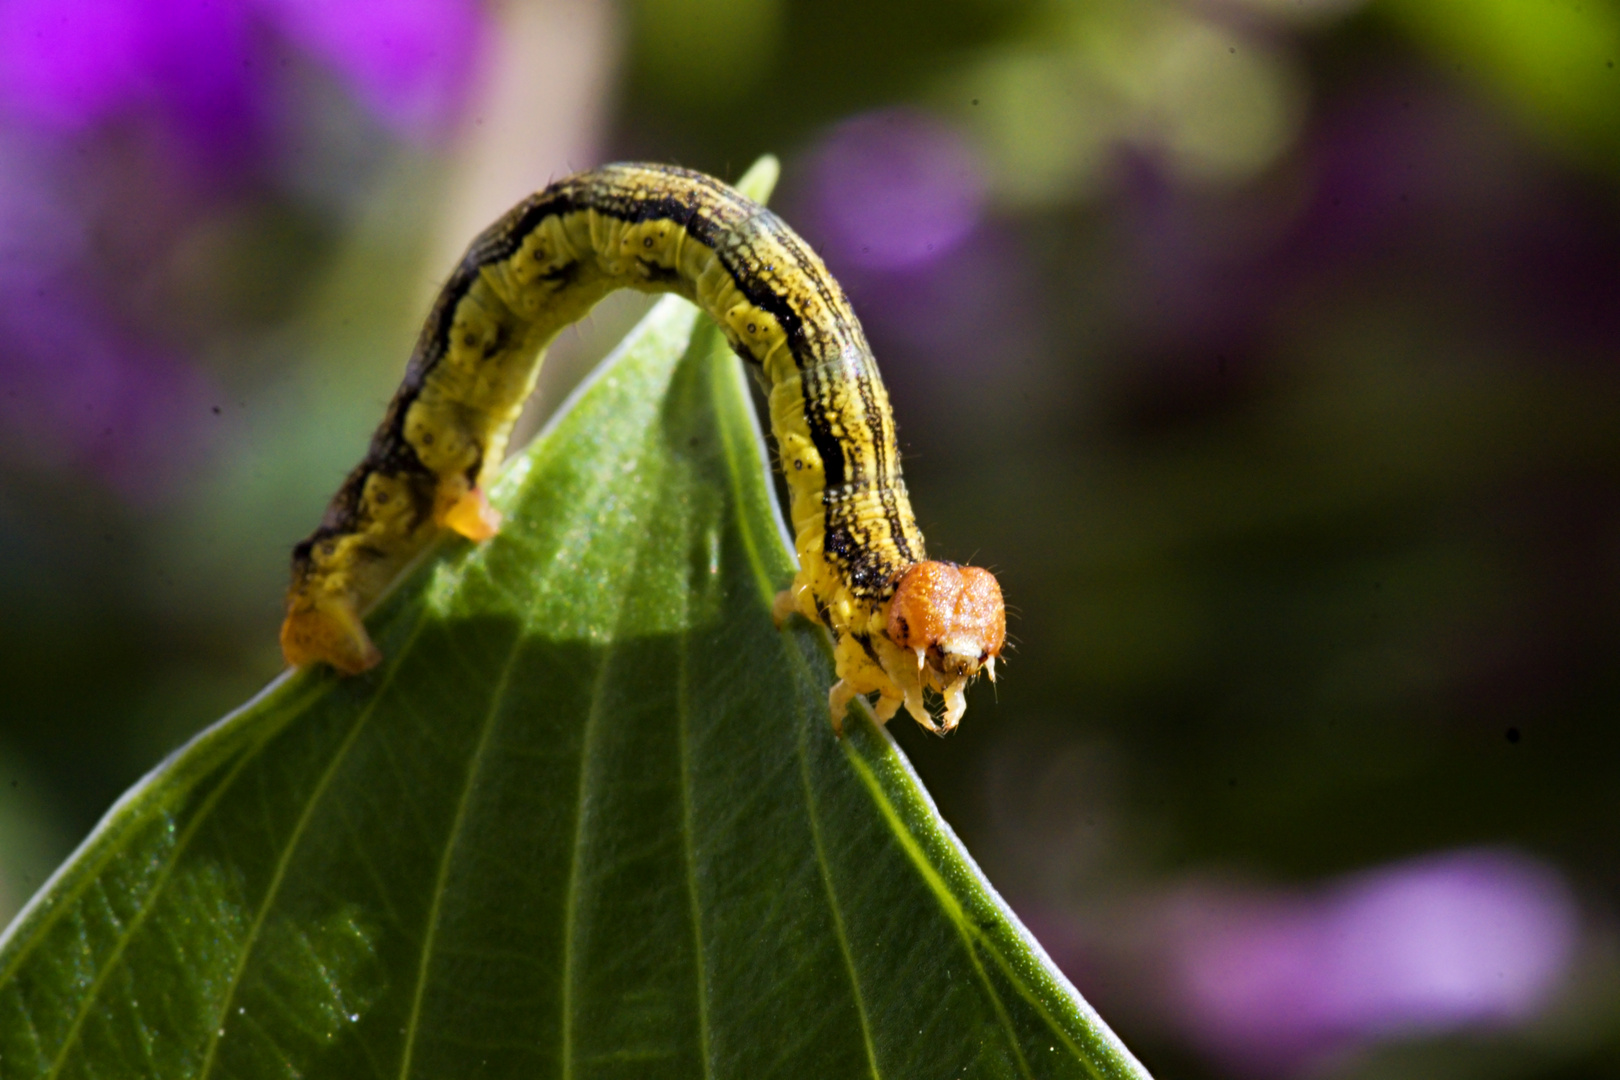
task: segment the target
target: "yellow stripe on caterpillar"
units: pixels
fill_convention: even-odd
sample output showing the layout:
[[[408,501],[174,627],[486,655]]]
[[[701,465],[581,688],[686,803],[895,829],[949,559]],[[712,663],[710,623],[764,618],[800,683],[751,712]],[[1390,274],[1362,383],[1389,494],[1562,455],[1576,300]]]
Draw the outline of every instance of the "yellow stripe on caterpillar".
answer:
[[[570,176],[525,199],[475,240],[435,301],[398,390],[363,459],[334,497],[319,528],[295,549],[281,646],[290,665],[323,662],[353,675],[381,660],[360,618],[393,578],[444,527],[480,542],[494,535],[501,521],[484,496],[551,338],[616,288],[681,294],[713,317],[733,349],[762,373],[769,390],[769,414],[787,484],[800,569],[774,609],[779,622],[795,611],[833,631],[838,681],[828,695],[835,731],[853,697],[876,693],[875,714],[885,722],[903,706],[924,726],[940,734],[955,727],[965,708],[964,688],[981,670],[992,675],[1006,636],[1000,587],[986,570],[927,560],[903,482],[889,401],[867,342],[845,295],[819,258],[778,217],[709,176],[668,166],[619,164]],[[943,698],[938,721],[927,707],[925,693]]]

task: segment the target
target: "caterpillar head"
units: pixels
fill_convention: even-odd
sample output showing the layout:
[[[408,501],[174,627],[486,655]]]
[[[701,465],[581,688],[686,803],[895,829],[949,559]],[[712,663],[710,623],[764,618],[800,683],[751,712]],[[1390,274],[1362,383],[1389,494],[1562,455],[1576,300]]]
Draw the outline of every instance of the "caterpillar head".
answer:
[[[955,728],[966,708],[965,687],[982,671],[995,681],[995,665],[1005,642],[1005,609],[999,583],[987,569],[927,560],[909,567],[901,576],[889,604],[887,631],[890,641],[916,657],[916,676],[903,680],[906,709],[925,726],[942,734]],[[938,689],[944,699],[943,729],[937,728],[922,702],[922,689]]]

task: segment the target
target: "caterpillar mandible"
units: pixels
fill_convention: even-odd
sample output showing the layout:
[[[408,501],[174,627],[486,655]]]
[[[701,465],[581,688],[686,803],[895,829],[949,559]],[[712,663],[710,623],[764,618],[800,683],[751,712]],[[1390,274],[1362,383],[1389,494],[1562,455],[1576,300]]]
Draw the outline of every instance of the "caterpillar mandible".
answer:
[[[289,665],[324,662],[346,674],[362,673],[382,659],[362,623],[362,612],[443,527],[479,542],[495,535],[501,520],[484,495],[551,339],[616,288],[678,293],[712,316],[735,352],[764,376],[779,459],[788,487],[800,569],[774,606],[778,626],[795,611],[831,629],[838,682],[828,693],[836,733],[852,698],[877,693],[874,714],[885,723],[903,705],[922,726],[941,734],[956,727],[965,709],[965,688],[982,670],[993,680],[1006,635],[1000,585],[987,569],[927,560],[900,471],[894,419],[873,355],[844,292],[812,250],[779,217],[707,175],[661,164],[613,164],[562,179],[524,200],[474,240],[436,299],[398,389],[362,461],[347,477],[315,532],[295,548],[281,644]],[[939,722],[924,703],[925,690],[944,698]]]

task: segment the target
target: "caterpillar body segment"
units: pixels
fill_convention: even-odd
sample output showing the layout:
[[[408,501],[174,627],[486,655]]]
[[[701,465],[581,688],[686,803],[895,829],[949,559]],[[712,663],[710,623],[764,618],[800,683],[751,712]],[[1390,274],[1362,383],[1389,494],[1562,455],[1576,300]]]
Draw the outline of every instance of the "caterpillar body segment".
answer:
[[[872,353],[844,293],[814,252],[775,215],[704,174],[666,166],[620,164],[567,177],[520,203],[474,241],[433,305],[401,384],[364,457],[334,497],[318,530],[296,547],[281,643],[289,664],[324,662],[345,673],[361,673],[381,660],[360,616],[413,557],[444,527],[477,541],[494,535],[500,519],[484,497],[551,338],[616,288],[679,293],[711,315],[734,350],[760,372],[768,389],[770,419],[787,485],[800,569],[773,611],[779,622],[795,611],[833,631],[838,680],[828,698],[836,730],[854,696],[878,694],[873,710],[884,722],[903,707],[926,728],[942,733],[955,727],[965,707],[964,688],[981,670],[992,674],[1006,637],[1000,589],[987,570],[928,561],[901,475],[892,411]],[[937,692],[945,702],[938,722],[923,698]]]

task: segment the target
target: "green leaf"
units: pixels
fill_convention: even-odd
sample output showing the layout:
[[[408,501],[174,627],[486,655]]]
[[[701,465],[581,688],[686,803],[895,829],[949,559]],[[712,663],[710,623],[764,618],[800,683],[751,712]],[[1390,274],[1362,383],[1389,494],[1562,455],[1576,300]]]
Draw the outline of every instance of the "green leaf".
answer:
[[[1620,8],[1611,0],[1565,3],[1527,3],[1522,0],[1381,0],[1372,8],[1442,59],[1446,68],[1468,73],[1511,106],[1532,133],[1575,152],[1578,156],[1612,171],[1620,167],[1620,127],[1615,121],[1620,105],[1620,72],[1614,67],[1620,55]]]
[[[825,634],[800,622],[776,630],[769,603],[793,573],[744,376],[713,327],[682,300],[665,299],[602,367],[543,438],[513,462],[494,493],[508,523],[482,548],[448,541],[426,559],[369,620],[387,662],[358,679],[307,670],[280,678],[247,706],[200,735],[126,795],[19,918],[0,947],[0,1075],[22,1077],[1138,1077],[1146,1075],[1021,928],[959,846],[888,735],[866,719],[835,740],[825,710],[832,673]]]

